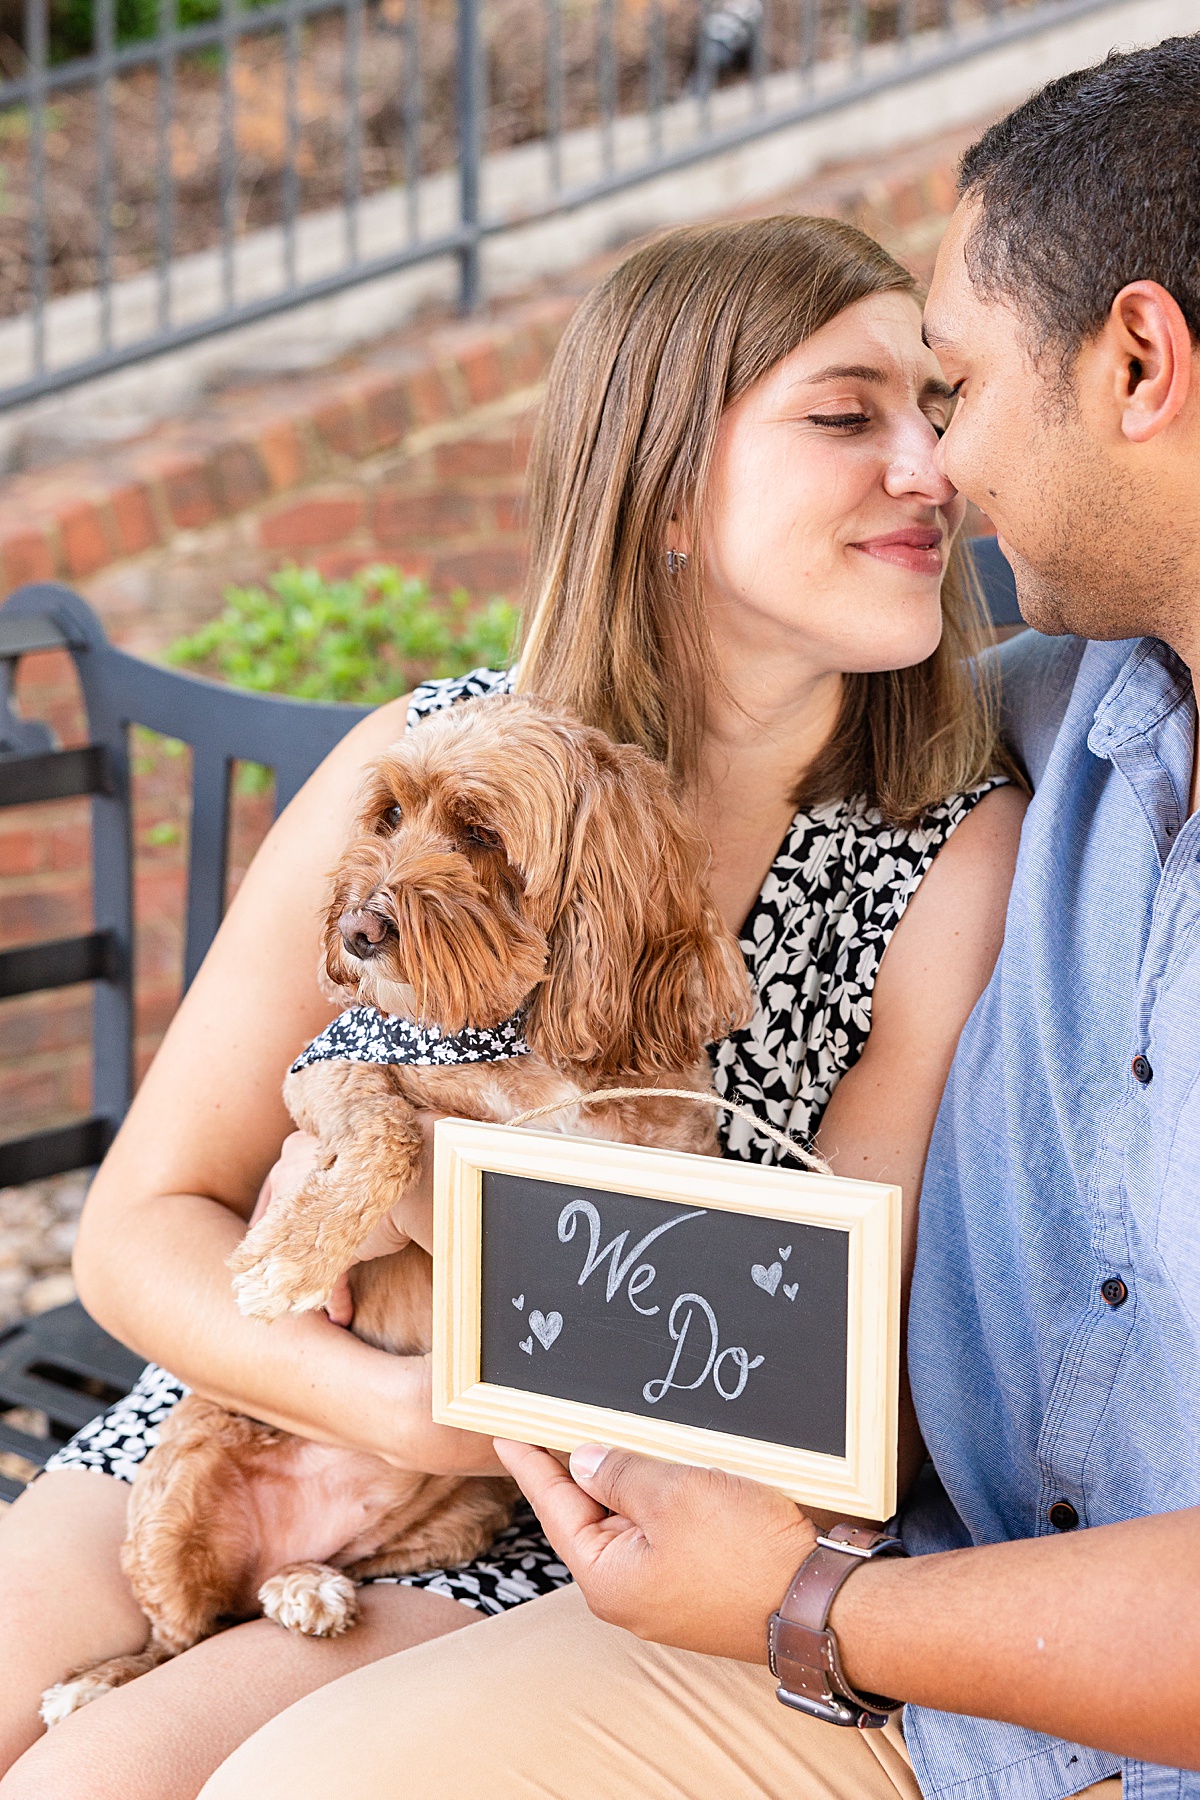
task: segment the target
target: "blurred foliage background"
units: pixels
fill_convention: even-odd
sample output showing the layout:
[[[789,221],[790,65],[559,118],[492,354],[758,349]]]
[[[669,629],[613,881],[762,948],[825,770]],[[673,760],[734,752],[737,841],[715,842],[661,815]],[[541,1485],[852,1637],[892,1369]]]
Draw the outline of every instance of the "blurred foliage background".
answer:
[[[411,689],[419,681],[456,675],[481,666],[503,667],[514,654],[520,617],[518,609],[501,596],[478,605],[460,588],[447,599],[435,598],[424,580],[407,576],[394,566],[379,563],[345,579],[328,581],[314,568],[285,567],[263,586],[228,588],[223,613],[196,633],[174,642],[166,659],[237,687],[313,700],[378,705]]]

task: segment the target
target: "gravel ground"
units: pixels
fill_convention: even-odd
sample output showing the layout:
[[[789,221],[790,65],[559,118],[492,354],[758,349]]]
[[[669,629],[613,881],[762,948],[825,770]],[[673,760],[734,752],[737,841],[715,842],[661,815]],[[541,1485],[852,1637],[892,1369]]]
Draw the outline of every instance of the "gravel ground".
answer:
[[[0,1189],[0,1329],[74,1299],[75,1291],[69,1268],[86,1187],[85,1177],[74,1174],[22,1187]]]
[[[85,1177],[73,1174],[21,1187],[0,1188],[0,1331],[24,1319],[75,1299],[70,1262],[86,1188]],[[44,1415],[18,1409],[2,1415],[14,1425],[39,1437],[47,1435]],[[10,1452],[0,1452],[0,1473],[20,1481],[29,1479],[35,1468],[23,1458]]]

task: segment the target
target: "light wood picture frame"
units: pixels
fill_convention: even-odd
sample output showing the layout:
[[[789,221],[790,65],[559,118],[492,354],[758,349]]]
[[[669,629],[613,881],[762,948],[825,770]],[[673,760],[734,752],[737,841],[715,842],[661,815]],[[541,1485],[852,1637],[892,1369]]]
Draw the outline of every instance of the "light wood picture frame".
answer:
[[[716,1467],[771,1484],[802,1504],[883,1521],[895,1510],[899,1379],[901,1190],[893,1186],[561,1134],[457,1120],[440,1120],[435,1131],[433,1417],[441,1423],[567,1451],[594,1440],[673,1461]],[[482,1380],[484,1176],[489,1173],[594,1192],[626,1195],[846,1233],[845,1454],[838,1456]]]

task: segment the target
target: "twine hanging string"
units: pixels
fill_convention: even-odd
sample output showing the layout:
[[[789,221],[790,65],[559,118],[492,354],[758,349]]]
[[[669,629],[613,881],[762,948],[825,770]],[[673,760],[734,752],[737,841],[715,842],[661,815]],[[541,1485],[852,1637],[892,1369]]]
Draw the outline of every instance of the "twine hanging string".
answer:
[[[710,1092],[662,1088],[633,1087],[602,1089],[544,1105],[524,1112],[505,1122],[514,1129],[572,1105],[587,1105],[595,1102],[641,1098],[674,1098],[712,1106],[734,1113],[746,1120],[757,1131],[773,1140],[783,1151],[803,1164],[811,1172],[831,1176],[833,1171],[825,1160],[790,1135],[765,1122],[748,1107]]]

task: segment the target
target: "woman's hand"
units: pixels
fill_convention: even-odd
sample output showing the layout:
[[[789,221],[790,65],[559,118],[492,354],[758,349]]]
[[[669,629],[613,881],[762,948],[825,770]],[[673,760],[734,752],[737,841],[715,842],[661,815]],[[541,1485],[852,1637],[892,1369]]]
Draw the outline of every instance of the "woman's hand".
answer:
[[[400,1251],[413,1241],[432,1253],[433,1171],[433,1130],[438,1114],[418,1113],[426,1145],[419,1180],[410,1186],[359,1247],[355,1262],[365,1262]],[[284,1141],[277,1160],[263,1182],[249,1223],[251,1227],[264,1214],[275,1193],[298,1188],[309,1172],[317,1154],[318,1138],[302,1131],[294,1131]],[[348,1328],[354,1319],[348,1269],[339,1278],[324,1310],[333,1323]]]
[[[266,1211],[276,1193],[299,1187],[307,1174],[315,1157],[318,1140],[310,1134],[297,1130],[284,1139],[277,1159],[264,1179],[247,1225],[247,1230],[257,1223]]]
[[[684,1467],[597,1445],[583,1446],[572,1455],[568,1472],[554,1454],[498,1438],[496,1452],[530,1500],[554,1548],[571,1571],[593,1614],[638,1636],[678,1648],[759,1663],[766,1661],[767,1624],[800,1564],[815,1546],[817,1529],[795,1504],[765,1485],[708,1468]]]

